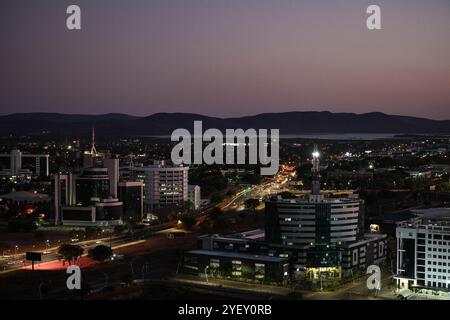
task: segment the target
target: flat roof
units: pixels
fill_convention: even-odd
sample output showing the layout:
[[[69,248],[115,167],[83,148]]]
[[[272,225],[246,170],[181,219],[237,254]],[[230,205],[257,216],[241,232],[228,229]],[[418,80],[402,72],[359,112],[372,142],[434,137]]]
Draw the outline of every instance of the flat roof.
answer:
[[[416,209],[412,209],[411,212],[417,216],[429,219],[441,219],[439,218],[446,219],[450,219],[450,208],[445,207],[441,207],[439,208],[430,208]]]
[[[322,203],[339,204],[347,204],[358,203],[362,201],[360,198],[346,197],[335,198],[329,197],[324,197],[319,199],[321,200],[314,201],[309,199],[308,196],[290,199],[276,198],[272,198],[267,201],[269,202],[273,202],[283,204],[295,204],[310,205],[314,205]]]
[[[261,255],[249,254],[235,252],[213,251],[211,250],[191,250],[193,251],[188,251],[188,253],[193,254],[209,256],[222,257],[242,259],[248,260],[268,262],[278,263],[283,262],[287,262],[286,258],[273,257]]]
[[[257,239],[264,238],[265,236],[265,231],[261,229],[257,229],[253,230],[237,233],[226,235],[225,235],[221,237],[229,238],[233,239],[234,238],[251,240],[255,240]]]

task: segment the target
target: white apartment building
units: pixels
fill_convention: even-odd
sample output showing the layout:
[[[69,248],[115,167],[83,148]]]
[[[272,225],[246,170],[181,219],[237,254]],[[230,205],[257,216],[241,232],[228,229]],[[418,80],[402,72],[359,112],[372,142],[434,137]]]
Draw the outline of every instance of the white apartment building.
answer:
[[[197,210],[200,208],[201,204],[201,190],[200,186],[196,185],[188,185],[188,198],[190,202],[192,202],[194,209]]]
[[[155,161],[153,165],[149,166],[135,166],[131,168],[133,179],[135,180],[144,182],[144,205],[146,209],[151,210],[176,204],[181,204],[188,201],[188,172],[189,168],[184,166],[175,166],[167,165],[162,161]]]
[[[397,245],[397,273],[395,278],[399,289],[429,289],[446,292],[450,292],[450,216],[426,216],[412,219],[398,224],[396,231]]]

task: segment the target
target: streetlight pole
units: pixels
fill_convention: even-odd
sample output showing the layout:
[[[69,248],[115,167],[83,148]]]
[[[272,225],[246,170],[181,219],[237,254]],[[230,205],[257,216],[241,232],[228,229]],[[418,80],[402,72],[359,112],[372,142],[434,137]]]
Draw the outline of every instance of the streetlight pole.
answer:
[[[105,289],[108,285],[109,279],[107,273],[103,273],[105,277],[105,282],[104,287]]]
[[[42,287],[42,286],[44,283],[45,282],[41,282],[39,285],[39,291],[41,302],[43,300]]]
[[[208,282],[208,278],[207,271],[209,268],[209,266],[206,266],[204,270],[205,276],[206,278],[206,282]]]
[[[320,291],[323,292],[323,276],[321,271],[319,275],[320,279],[320,287],[321,285]]]
[[[130,265],[132,276],[134,276],[133,262],[131,259],[130,264]]]

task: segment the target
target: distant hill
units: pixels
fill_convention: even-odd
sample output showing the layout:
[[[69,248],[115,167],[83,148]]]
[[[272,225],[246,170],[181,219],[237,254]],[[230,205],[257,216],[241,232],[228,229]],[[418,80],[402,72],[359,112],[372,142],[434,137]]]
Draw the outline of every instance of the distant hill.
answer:
[[[217,128],[222,130],[228,128],[255,128],[280,129],[280,134],[329,133],[394,133],[398,134],[419,133],[450,133],[450,120],[433,120],[422,118],[393,115],[375,112],[362,114],[321,112],[288,112],[284,113],[270,113],[234,118],[219,118],[187,113],[159,113],[144,117],[139,117],[121,114],[88,115],[49,113],[22,113],[0,116],[0,135],[39,135],[43,133],[54,135],[74,136],[85,135],[93,125],[100,136],[128,137],[146,135],[170,135],[174,129],[185,128],[192,131],[194,120],[203,120],[203,129],[210,128]]]

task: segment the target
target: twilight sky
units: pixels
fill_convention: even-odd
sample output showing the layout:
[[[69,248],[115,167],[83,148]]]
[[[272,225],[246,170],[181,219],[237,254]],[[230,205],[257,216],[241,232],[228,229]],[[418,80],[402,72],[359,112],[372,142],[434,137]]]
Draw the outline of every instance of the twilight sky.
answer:
[[[267,112],[323,110],[360,113],[378,111],[393,114],[421,116],[437,119],[450,119],[450,0],[158,0],[0,0],[0,114],[19,112],[101,113],[118,112],[139,115],[147,115],[158,112],[190,112],[223,117],[246,115]],[[366,27],[366,7],[377,3],[382,9],[382,31],[369,31]],[[66,30],[66,7],[77,3],[82,9],[82,31]]]

